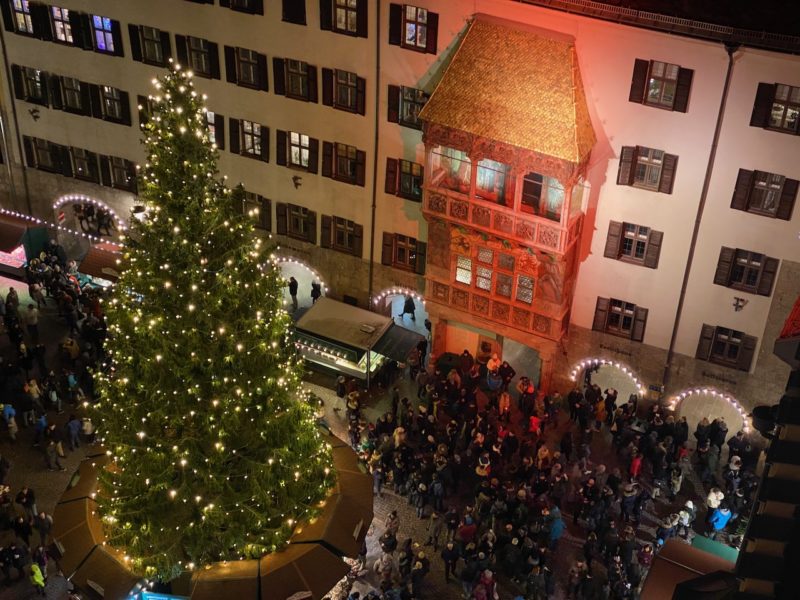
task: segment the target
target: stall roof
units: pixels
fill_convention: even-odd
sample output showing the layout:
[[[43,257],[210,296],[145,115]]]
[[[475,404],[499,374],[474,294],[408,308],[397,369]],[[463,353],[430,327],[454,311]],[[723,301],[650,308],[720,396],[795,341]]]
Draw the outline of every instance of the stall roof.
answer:
[[[392,323],[390,327],[373,348],[375,352],[398,362],[405,362],[411,350],[418,345],[420,341],[425,340],[424,336],[396,324]]]
[[[393,323],[390,317],[382,315],[328,298],[321,298],[296,322],[296,329],[313,335],[344,344],[358,350],[365,351],[374,347]]]
[[[21,218],[6,214],[0,213],[0,251],[9,252],[15,249],[22,243],[22,239],[28,227],[31,223]]]
[[[119,276],[119,266],[117,262],[121,255],[117,246],[104,243],[100,243],[90,246],[80,265],[80,271],[88,275],[116,282]]]
[[[640,596],[641,600],[672,600],[676,586],[685,581],[698,578],[707,574],[718,571],[732,572],[734,568],[734,563],[699,549],[695,548],[684,542],[670,538],[656,556],[642,588]]]

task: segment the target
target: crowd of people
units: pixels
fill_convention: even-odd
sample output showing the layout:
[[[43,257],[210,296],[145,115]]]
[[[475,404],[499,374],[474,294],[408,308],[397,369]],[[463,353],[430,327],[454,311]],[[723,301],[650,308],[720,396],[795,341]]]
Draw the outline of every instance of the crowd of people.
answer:
[[[79,225],[84,233],[89,233],[98,236],[111,236],[117,229],[117,225],[115,217],[108,209],[90,202],[72,204],[75,217],[78,221]]]
[[[90,419],[78,416],[78,406],[93,394],[92,370],[103,358],[106,327],[98,290],[82,288],[78,281],[76,263],[68,260],[62,246],[50,240],[39,257],[30,261],[26,267],[29,303],[22,303],[17,291],[11,286],[6,295],[0,294],[0,317],[11,348],[0,359],[0,388],[2,392],[2,434],[9,444],[20,444],[20,430],[33,430],[32,447],[42,452],[41,468],[51,471],[66,470],[60,460],[93,437],[94,429]],[[15,540],[0,549],[0,568],[6,585],[27,577],[39,595],[44,595],[49,560],[48,547],[53,517],[37,509],[35,491],[26,485],[16,494],[5,483],[13,464],[3,455],[0,459],[0,528],[13,530]],[[40,330],[40,315],[46,313],[55,330],[42,337]]]
[[[340,378],[337,392],[345,401],[351,443],[371,470],[376,498],[388,492],[405,497],[426,526],[427,536],[402,538],[398,511],[391,513],[379,538],[379,556],[366,565],[366,549],[360,565],[362,575],[371,570],[377,583],[369,592],[352,592],[350,600],[376,599],[387,600],[425,598],[432,558],[443,562],[445,581],[459,583],[464,599],[491,600],[501,597],[537,600],[553,597],[557,590],[574,600],[636,598],[654,557],[667,539],[706,535],[736,544],[736,533],[744,526],[757,480],[753,473],[759,452],[741,430],[729,436],[724,418],[700,421],[691,441],[686,417],[678,418],[658,402],[647,409],[634,394],[623,402],[615,389],[601,390],[587,372],[585,382],[566,393],[541,393],[527,376],[517,377],[512,365],[494,355],[478,362],[466,349],[451,369],[441,360],[430,370],[424,369],[426,344],[421,343],[396,370],[415,383],[416,397],[402,397],[398,386],[391,387],[391,408],[374,422],[365,422],[358,385]],[[577,555],[571,565],[556,557],[568,528]],[[611,454],[604,464],[591,455],[595,436],[610,441]],[[690,478],[706,486],[683,485]]]

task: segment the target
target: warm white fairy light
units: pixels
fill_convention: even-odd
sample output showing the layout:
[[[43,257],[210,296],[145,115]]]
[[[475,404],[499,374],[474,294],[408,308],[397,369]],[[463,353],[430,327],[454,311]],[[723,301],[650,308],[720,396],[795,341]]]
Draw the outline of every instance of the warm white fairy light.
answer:
[[[669,405],[670,409],[674,411],[678,410],[682,401],[694,395],[704,395],[721,398],[733,407],[737,412],[741,418],[743,424],[742,428],[745,433],[749,433],[751,426],[751,420],[747,413],[740,403],[734,397],[727,393],[712,387],[705,386],[690,388],[682,391],[674,395],[670,398]]]
[[[411,296],[416,302],[421,302],[423,306],[426,304],[425,298],[415,291],[404,287],[395,287],[384,290],[374,297],[373,302],[376,305],[385,298],[389,296],[403,295],[404,296]]]
[[[636,387],[640,395],[644,394],[646,390],[644,385],[632,369],[620,361],[603,358],[587,358],[582,360],[571,368],[569,377],[573,382],[577,381],[578,374],[586,368],[600,366],[612,366],[617,368],[630,378]]]
[[[118,216],[114,209],[101,201],[82,194],[68,194],[58,198],[51,208],[55,211],[61,208],[64,204],[79,203],[85,204],[88,203],[93,205],[97,208],[104,210],[110,213],[120,231],[125,231],[127,227],[126,223]]]

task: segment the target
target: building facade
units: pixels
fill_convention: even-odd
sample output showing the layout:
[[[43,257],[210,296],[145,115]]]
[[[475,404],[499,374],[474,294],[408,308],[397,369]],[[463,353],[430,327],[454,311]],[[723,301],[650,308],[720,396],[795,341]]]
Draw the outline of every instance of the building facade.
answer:
[[[675,394],[689,388],[726,390],[747,407],[779,397],[787,368],[772,355],[772,346],[800,288],[797,193],[800,108],[800,39],[783,36],[761,36],[696,25],[689,37],[636,26],[634,11],[607,14],[627,25],[581,15],[585,2],[558,2],[573,13],[511,0],[415,0],[414,4],[359,0],[143,0],[109,3],[94,0],[60,0],[56,3],[0,0],[3,20],[2,153],[2,206],[50,221],[71,217],[66,196],[91,198],[125,217],[136,203],[134,164],[144,161],[138,125],[146,118],[150,83],[171,57],[194,71],[198,90],[208,95],[209,123],[220,151],[220,172],[248,191],[247,209],[258,208],[257,227],[276,236],[282,254],[313,267],[336,297],[352,296],[363,307],[390,287],[424,294],[433,327],[433,352],[507,351],[513,343],[533,350],[543,387],[568,385],[567,376],[585,359],[605,359],[624,365],[642,381]],[[547,138],[577,130],[583,108],[592,134],[591,144],[571,159],[546,146]],[[537,80],[523,65],[544,65],[554,57],[535,44],[552,39],[572,51],[571,71],[543,69]],[[511,71],[508,38],[518,34],[526,59]],[[490,22],[510,33],[477,39],[474,24]],[[571,105],[541,92],[565,86],[573,91]],[[474,69],[459,63],[469,50]],[[722,38],[747,42],[726,47]]]

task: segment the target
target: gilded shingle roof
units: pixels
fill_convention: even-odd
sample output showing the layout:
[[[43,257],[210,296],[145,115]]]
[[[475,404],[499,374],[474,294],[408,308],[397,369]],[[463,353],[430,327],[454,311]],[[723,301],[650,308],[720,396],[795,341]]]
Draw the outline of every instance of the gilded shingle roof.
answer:
[[[474,19],[444,76],[420,114],[423,120],[534,151],[574,163],[580,163],[587,158],[596,140],[588,112],[573,38],[560,34],[516,28],[512,24],[488,20],[479,16]]]

